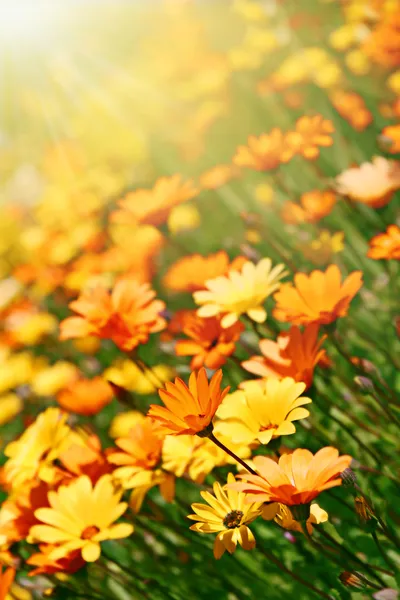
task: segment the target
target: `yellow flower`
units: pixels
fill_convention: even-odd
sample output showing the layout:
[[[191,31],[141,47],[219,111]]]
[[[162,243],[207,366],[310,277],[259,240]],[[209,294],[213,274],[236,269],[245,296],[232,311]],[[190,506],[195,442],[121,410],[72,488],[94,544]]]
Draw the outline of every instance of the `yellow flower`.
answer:
[[[23,406],[23,401],[16,393],[10,393],[0,397],[0,426],[4,425],[10,421],[22,410]]]
[[[168,218],[167,224],[170,232],[174,235],[183,231],[189,231],[197,228],[200,226],[201,220],[200,214],[196,206],[188,204],[187,205],[183,205],[173,208]]]
[[[207,502],[209,506],[198,503],[192,504],[192,509],[197,514],[189,515],[188,518],[197,521],[190,529],[202,533],[217,533],[214,545],[214,558],[219,559],[227,549],[230,554],[234,552],[238,542],[246,551],[254,548],[256,544],[255,538],[247,525],[259,516],[261,511],[262,503],[246,503],[246,494],[232,490],[224,491],[219,483],[215,482],[213,487],[214,495],[205,491],[200,492],[203,499]],[[234,483],[235,479],[233,475],[228,474],[228,483]]]
[[[343,241],[344,237],[344,233],[340,231],[332,234],[327,230],[322,230],[320,233],[318,238],[309,242],[300,244],[299,246],[305,258],[309,260],[315,264],[320,266],[332,262],[333,256],[344,249],[344,245]]]
[[[202,317],[209,317],[224,314],[221,322],[222,328],[227,328],[234,324],[242,314],[246,314],[251,319],[259,323],[265,322],[267,314],[263,304],[267,297],[279,288],[279,281],[287,274],[282,263],[272,268],[272,259],[264,258],[256,264],[249,261],[245,263],[240,271],[230,271],[226,276],[222,276],[206,281],[205,285],[207,289],[194,292],[193,296],[196,303],[202,306],[198,309],[197,314]]]
[[[72,432],[66,423],[67,415],[57,408],[51,407],[39,415],[33,424],[28,427],[20,437],[6,446],[4,452],[8,459],[4,466],[4,476],[7,483],[15,489],[30,481],[36,476],[45,481],[51,481],[54,473],[53,463],[59,456],[62,451],[69,443],[69,436]]]
[[[60,361],[51,366],[47,366],[38,372],[32,379],[31,384],[32,390],[36,395],[43,396],[51,396],[55,394],[78,377],[79,372],[76,366],[71,363],[64,361]]]
[[[19,386],[29,383],[35,375],[40,369],[45,361],[43,358],[34,357],[27,352],[23,352],[9,356],[5,355],[0,364],[0,393],[1,393],[14,389]]]
[[[112,419],[109,431],[110,438],[115,438],[124,437],[128,436],[131,429],[134,428],[137,424],[145,419],[145,415],[139,411],[133,410],[119,413]]]
[[[105,370],[103,377],[107,380],[127,390],[143,395],[154,393],[158,389],[160,382],[164,383],[171,380],[174,374],[173,369],[169,366],[160,364],[155,366],[150,369],[145,369],[144,372],[132,361],[128,359],[119,359],[112,366]]]
[[[56,492],[50,491],[48,495],[50,508],[40,508],[35,511],[35,517],[44,524],[31,526],[28,539],[32,543],[40,543],[55,544],[55,549],[51,551],[49,558],[55,560],[65,557],[73,551],[81,550],[82,558],[87,562],[94,562],[100,557],[101,551],[100,542],[111,539],[118,539],[128,537],[133,531],[133,526],[127,523],[114,524],[116,520],[125,512],[128,505],[124,502],[120,502],[121,491],[116,490],[110,475],[103,475],[94,486],[88,476],[84,475],[78,478],[67,486],[61,486]]]
[[[32,345],[36,344],[45,336],[55,332],[57,325],[57,320],[53,315],[46,313],[39,313],[35,314],[22,315],[20,319],[16,320],[15,323],[11,323],[10,329],[14,338],[21,344],[28,345]]]
[[[263,183],[257,185],[254,191],[255,198],[260,204],[267,205],[272,205],[274,198],[274,189],[269,184]]]
[[[237,391],[226,397],[216,414],[221,420],[218,425],[221,433],[236,443],[249,444],[256,441],[267,445],[271,439],[284,435],[294,434],[296,430],[293,421],[309,417],[309,411],[302,406],[311,403],[311,399],[301,395],[307,386],[301,382],[297,383],[290,376],[280,379],[272,377],[266,380],[246,382],[243,390]]]
[[[298,532],[303,533],[302,525],[296,520],[295,520],[289,507],[280,503],[273,503],[269,504],[264,504],[262,511],[262,517],[266,520],[270,520],[274,519],[276,523],[285,529]],[[311,534],[313,530],[312,524],[318,524],[328,521],[328,513],[320,507],[317,503],[310,504],[310,515],[307,520],[307,531]]]

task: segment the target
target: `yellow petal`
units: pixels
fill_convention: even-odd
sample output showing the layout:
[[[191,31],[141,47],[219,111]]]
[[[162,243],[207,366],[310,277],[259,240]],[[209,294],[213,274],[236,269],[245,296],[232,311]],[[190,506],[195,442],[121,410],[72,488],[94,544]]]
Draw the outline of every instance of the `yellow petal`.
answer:
[[[82,555],[83,559],[87,562],[95,562],[100,557],[101,551],[100,544],[92,542],[88,542],[82,549]]]

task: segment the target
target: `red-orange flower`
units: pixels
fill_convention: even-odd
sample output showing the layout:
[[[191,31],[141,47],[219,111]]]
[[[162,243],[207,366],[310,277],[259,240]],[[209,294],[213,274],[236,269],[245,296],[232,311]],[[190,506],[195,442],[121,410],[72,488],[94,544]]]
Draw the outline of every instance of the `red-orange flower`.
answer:
[[[15,568],[11,567],[6,568],[3,573],[3,568],[0,564],[0,600],[6,600],[8,596],[8,592],[14,580],[16,572]]]
[[[167,219],[172,208],[196,196],[198,192],[192,180],[184,181],[181,175],[177,174],[170,177],[160,177],[156,182],[152,189],[139,189],[129,193],[118,202],[120,209],[113,212],[111,217],[113,221],[125,224],[148,224],[158,226],[164,223]]]
[[[330,214],[336,202],[336,195],[332,191],[326,190],[312,190],[301,195],[300,204],[290,201],[285,202],[282,209],[281,216],[285,223],[292,224],[305,223],[303,222],[315,223]]]
[[[236,153],[233,158],[233,163],[240,167],[245,167],[259,171],[270,171],[275,169],[282,163],[288,162],[293,155],[293,152],[289,151],[285,141],[285,136],[279,128],[273,128],[270,133],[264,133],[258,137],[254,136],[249,136],[247,145],[242,145],[237,148]]]
[[[274,296],[277,304],[273,314],[278,320],[298,325],[303,325],[313,323],[328,324],[346,315],[351,301],[362,286],[362,271],[354,271],[342,282],[339,268],[335,265],[330,265],[325,272],[315,270],[309,275],[298,273],[294,276],[294,285],[290,283],[282,284],[279,290]]]
[[[303,504],[308,504],[313,500],[323,491],[341,485],[340,473],[350,466],[352,458],[348,455],[339,456],[338,450],[332,447],[324,447],[314,455],[308,450],[299,448],[292,453],[282,455],[277,464],[273,459],[263,456],[257,456],[252,460],[259,475],[253,475],[246,473],[239,475],[243,482],[231,484],[227,487],[250,494],[246,497],[246,502],[278,502],[288,506]]]
[[[203,366],[212,369],[216,369],[225,364],[227,357],[231,355],[235,350],[236,343],[245,327],[239,321],[230,327],[223,329],[221,326],[221,321],[220,317],[202,318],[195,313],[185,320],[183,328],[183,333],[191,339],[177,341],[175,349],[177,356],[193,356],[190,364],[191,370],[198,369]]]
[[[254,356],[241,364],[249,372],[264,378],[272,376],[281,378],[291,377],[298,382],[304,382],[308,388],[312,384],[314,368],[325,355],[325,350],[320,348],[326,336],[318,337],[319,326],[315,324],[307,325],[303,333],[297,326],[292,326],[289,331],[280,333],[276,341],[266,339],[259,341],[259,347],[263,356]]]
[[[376,63],[388,68],[395,68],[400,66],[400,38],[399,34],[400,24],[400,14],[392,12],[384,17],[371,31],[370,35],[366,39],[362,47],[362,51]]]
[[[69,573],[74,573],[86,564],[82,557],[80,549],[76,550],[61,558],[55,560],[50,558],[51,553],[53,552],[56,546],[49,544],[41,544],[39,547],[40,552],[32,554],[27,560],[26,563],[35,567],[37,567],[28,573],[29,576],[35,576],[41,574],[53,574],[58,572]]]
[[[165,326],[165,320],[159,315],[165,308],[164,302],[155,299],[155,293],[147,283],[141,284],[133,279],[120,279],[114,287],[111,293],[105,288],[101,287],[85,290],[78,299],[70,303],[70,308],[81,316],[69,317],[60,323],[60,339],[64,340],[74,338],[86,337],[90,335],[111,340],[120,348],[128,352],[140,344],[146,343],[151,333],[162,331]]]
[[[80,430],[80,439],[73,443],[60,454],[59,459],[63,469],[63,474],[64,478],[62,482],[64,484],[73,479],[82,475],[87,475],[94,486],[103,475],[110,473],[111,468],[103,451],[100,440],[96,435],[91,433],[87,434],[84,430]]]
[[[369,245],[370,246],[368,251],[367,256],[373,259],[379,260],[380,259],[395,259],[400,260],[400,228],[396,225],[389,225],[385,233],[378,234],[370,240]]]
[[[168,270],[163,279],[163,285],[170,290],[176,292],[192,292],[203,289],[206,281],[227,273],[231,270],[239,270],[247,259],[240,256],[234,259],[231,264],[229,257],[224,250],[205,256],[198,254],[189,255],[181,258],[172,265]]]
[[[322,115],[316,115],[312,117],[303,116],[298,119],[296,123],[295,130],[287,133],[285,137],[285,143],[292,152],[292,154],[300,154],[305,158],[311,160],[318,158],[320,151],[320,147],[328,147],[332,145],[333,141],[331,135],[334,131],[334,127],[332,121],[324,119]]]
[[[381,138],[385,145],[385,150],[391,154],[395,154],[400,153],[400,124],[384,127],[381,134]],[[388,142],[386,145],[386,141]]]
[[[96,414],[102,410],[106,405],[110,403],[114,395],[111,386],[105,380],[100,377],[96,377],[92,379],[80,379],[71,383],[57,394],[57,400],[60,406],[66,410],[74,413],[88,416]]]
[[[166,433],[174,435],[201,434],[206,435],[212,431],[212,420],[218,407],[228,392],[230,387],[221,390],[222,371],[218,370],[208,383],[206,370],[202,368],[197,372],[192,372],[188,386],[179,378],[175,379],[174,383],[167,382],[164,389],[159,389],[159,394],[166,407],[151,404],[148,415],[158,422],[162,430]]]

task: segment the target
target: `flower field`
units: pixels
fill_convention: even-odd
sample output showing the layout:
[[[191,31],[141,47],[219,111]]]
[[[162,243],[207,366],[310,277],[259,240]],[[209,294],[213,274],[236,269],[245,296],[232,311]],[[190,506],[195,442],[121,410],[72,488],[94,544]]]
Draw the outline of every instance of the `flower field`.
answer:
[[[0,2],[0,495],[0,600],[73,599],[124,600],[314,600],[399,600],[400,570],[400,301],[400,0],[146,0],[68,3],[68,1]]]

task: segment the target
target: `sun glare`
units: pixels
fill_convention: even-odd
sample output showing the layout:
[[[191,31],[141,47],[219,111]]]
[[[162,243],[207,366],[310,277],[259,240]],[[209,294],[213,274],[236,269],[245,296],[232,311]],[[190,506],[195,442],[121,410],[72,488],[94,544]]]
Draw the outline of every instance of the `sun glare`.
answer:
[[[5,1],[0,1],[0,45],[10,46],[14,48],[19,48],[26,45],[30,46],[35,44],[41,42],[52,29],[52,24],[57,11],[57,3],[30,1],[22,2],[9,0]]]

